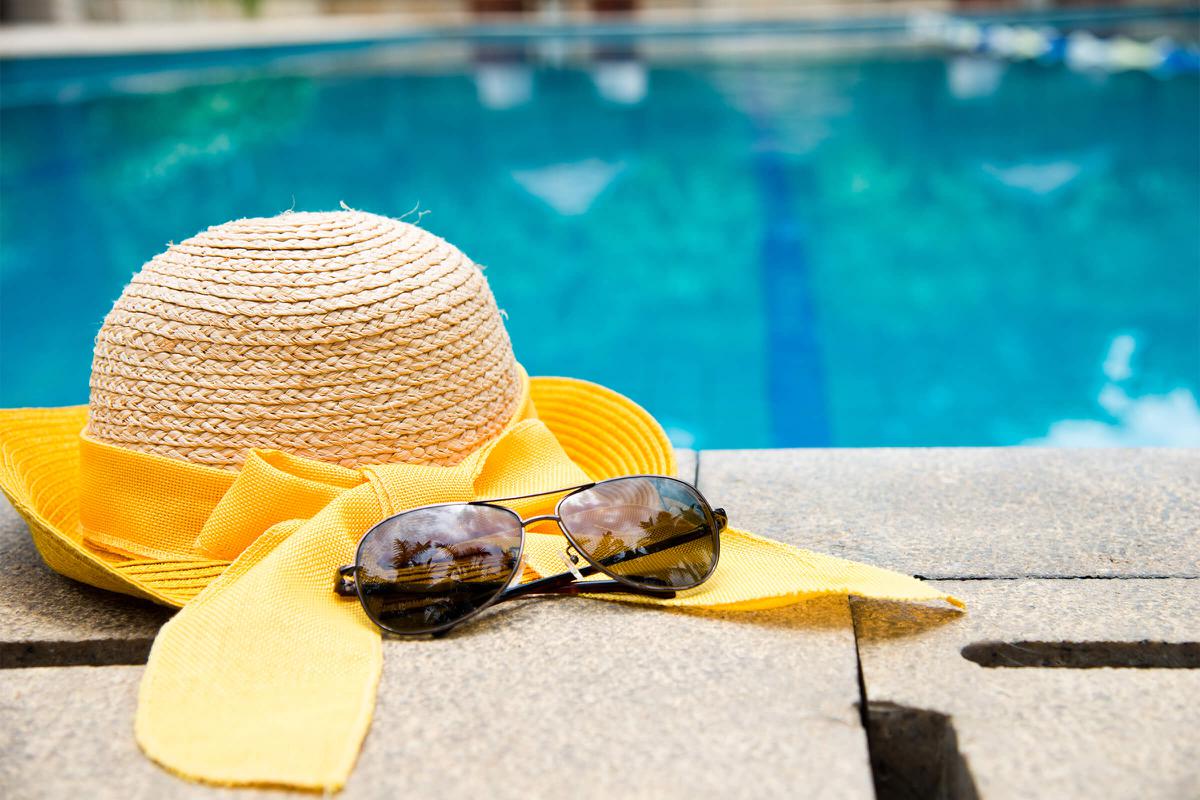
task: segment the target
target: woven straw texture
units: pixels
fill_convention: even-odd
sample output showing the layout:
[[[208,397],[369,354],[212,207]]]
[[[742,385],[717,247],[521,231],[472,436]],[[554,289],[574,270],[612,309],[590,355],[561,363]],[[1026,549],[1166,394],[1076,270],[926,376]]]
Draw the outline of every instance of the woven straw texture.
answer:
[[[206,465],[235,470],[250,448],[272,448],[343,466],[399,462],[452,465],[501,431],[517,410],[521,380],[497,305],[480,269],[450,243],[414,225],[360,211],[289,213],[272,218],[245,219],[218,225],[165,251],[145,265],[119,297],[97,337],[92,372],[88,433],[99,441]]]

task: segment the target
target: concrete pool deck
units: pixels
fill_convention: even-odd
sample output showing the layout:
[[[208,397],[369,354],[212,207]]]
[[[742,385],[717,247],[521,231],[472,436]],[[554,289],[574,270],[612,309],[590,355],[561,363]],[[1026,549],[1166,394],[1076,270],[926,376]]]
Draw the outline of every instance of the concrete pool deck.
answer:
[[[740,526],[808,548],[922,575],[969,603],[965,616],[945,608],[831,599],[767,613],[680,613],[568,598],[509,603],[443,641],[388,641],[376,717],[345,797],[845,797],[1196,797],[1200,791],[1200,742],[1194,711],[1200,677],[1200,450],[921,449],[871,450],[710,451],[683,454],[682,470]],[[44,568],[19,517],[4,503],[0,519],[0,791],[5,798],[282,796],[282,792],[214,789],[178,781],[139,755],[131,733],[136,692],[148,646],[168,611],[71,582]]]
[[[80,57],[193,52],[249,48],[290,47],[435,40],[464,36],[483,40],[546,36],[550,37],[656,35],[672,37],[727,33],[757,36],[791,34],[866,34],[877,47],[882,41],[877,34],[905,31],[912,15],[928,13],[961,13],[981,21],[1073,24],[1101,21],[1133,21],[1189,14],[1190,5],[1180,0],[1163,0],[1157,4],[1125,3],[1103,8],[1037,8],[1001,2],[975,9],[950,0],[844,0],[828,3],[801,3],[758,0],[737,6],[696,4],[638,9],[632,14],[605,14],[567,7],[523,14],[477,14],[455,4],[432,5],[407,11],[352,13],[292,13],[250,18],[234,16],[187,16],[111,21],[72,21],[11,24],[0,28],[0,59]]]
[[[39,23],[7,26],[0,30],[0,58],[23,58],[181,52],[223,49],[309,45],[450,36],[464,34],[481,37],[548,34],[569,35],[592,32],[634,31],[652,29],[670,33],[729,30],[730,26],[764,26],[837,20],[868,20],[887,27],[903,27],[906,16],[918,12],[947,12],[955,8],[949,0],[866,1],[825,4],[764,3],[739,9],[692,7],[642,9],[631,15],[610,15],[563,9],[545,13],[513,14],[478,14],[453,5],[403,12],[319,14],[295,14],[249,18],[228,17],[110,22]]]

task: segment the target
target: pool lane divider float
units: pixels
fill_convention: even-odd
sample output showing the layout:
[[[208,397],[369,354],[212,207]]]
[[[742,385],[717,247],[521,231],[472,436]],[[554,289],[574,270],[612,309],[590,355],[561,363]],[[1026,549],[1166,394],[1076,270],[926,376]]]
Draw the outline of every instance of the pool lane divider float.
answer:
[[[985,55],[1016,61],[1035,61],[1046,64],[1064,64],[1071,69],[1113,72],[1142,71],[1165,77],[1181,74],[1200,74],[1200,48],[1180,44],[1164,36],[1147,43],[1120,36],[1103,38],[1086,31],[1065,32],[1049,26],[1029,26],[982,23],[938,13],[921,13],[909,18],[909,30],[919,39],[957,51]]]

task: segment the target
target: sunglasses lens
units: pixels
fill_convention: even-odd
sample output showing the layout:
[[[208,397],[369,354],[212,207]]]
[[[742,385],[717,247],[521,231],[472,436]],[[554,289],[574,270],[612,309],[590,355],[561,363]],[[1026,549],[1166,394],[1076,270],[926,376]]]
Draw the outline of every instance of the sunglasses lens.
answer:
[[[380,627],[399,633],[429,633],[461,620],[486,605],[503,591],[519,568],[522,539],[520,518],[509,510],[493,506],[461,504],[417,509],[382,521],[365,536],[359,548],[356,580],[365,610]]]
[[[684,482],[658,477],[627,477],[608,481],[565,497],[558,508],[562,523],[582,553],[609,573],[634,584],[650,588],[687,589],[704,582],[715,566],[718,552],[717,527],[709,506],[694,488]]]

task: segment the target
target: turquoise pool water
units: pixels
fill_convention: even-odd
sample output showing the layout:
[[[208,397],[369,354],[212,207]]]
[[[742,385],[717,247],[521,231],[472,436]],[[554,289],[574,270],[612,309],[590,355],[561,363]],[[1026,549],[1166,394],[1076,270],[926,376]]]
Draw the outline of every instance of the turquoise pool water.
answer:
[[[416,59],[411,46],[375,46],[318,54],[212,54],[160,64],[153,58],[4,64],[0,97],[0,406],[85,403],[92,336],[129,275],[168,243],[229,218],[347,205],[396,217],[420,205],[422,225],[456,243],[486,268],[523,364],[533,373],[575,375],[603,382],[643,402],[682,444],[700,447],[1200,443],[1200,86],[1194,76],[1165,80],[1134,73],[1103,76],[935,54],[880,51],[818,57],[775,46],[768,55],[704,56],[695,44],[675,44],[669,56],[629,59],[639,45],[606,46],[599,61],[544,43]]]

